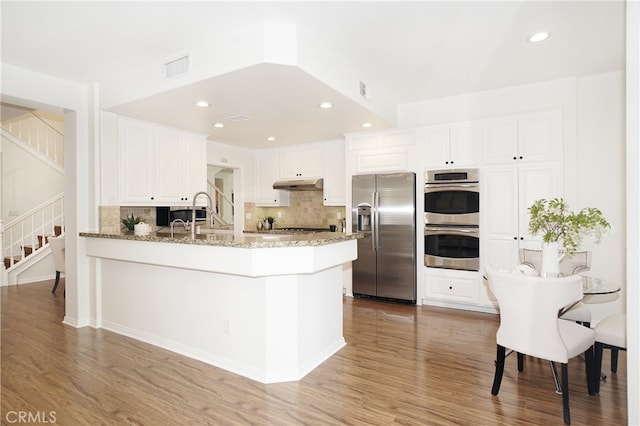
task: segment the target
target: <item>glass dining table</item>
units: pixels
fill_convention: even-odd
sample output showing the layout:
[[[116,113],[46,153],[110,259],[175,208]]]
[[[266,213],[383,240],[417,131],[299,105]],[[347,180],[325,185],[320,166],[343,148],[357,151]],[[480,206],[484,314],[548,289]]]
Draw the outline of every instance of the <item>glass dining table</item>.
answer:
[[[621,288],[619,284],[606,280],[600,278],[583,275],[582,274],[583,294],[585,296],[594,295],[598,295],[611,294],[619,292]]]

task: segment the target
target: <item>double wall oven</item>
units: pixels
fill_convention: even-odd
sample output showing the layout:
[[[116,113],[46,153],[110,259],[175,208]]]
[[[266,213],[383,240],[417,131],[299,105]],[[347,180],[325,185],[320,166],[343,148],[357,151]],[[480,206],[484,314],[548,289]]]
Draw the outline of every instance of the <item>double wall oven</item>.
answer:
[[[479,216],[480,196],[479,173],[478,169],[451,169],[429,171],[425,172],[424,199],[424,212],[425,228],[424,232],[425,244],[424,265],[430,267],[478,271],[479,267]]]

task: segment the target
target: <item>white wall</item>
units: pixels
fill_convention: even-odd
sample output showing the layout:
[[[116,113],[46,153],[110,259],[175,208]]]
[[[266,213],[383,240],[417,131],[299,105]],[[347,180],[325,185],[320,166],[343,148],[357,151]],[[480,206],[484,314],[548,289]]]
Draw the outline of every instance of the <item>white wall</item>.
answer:
[[[593,252],[591,272],[595,276],[602,276],[615,282],[624,283],[626,279],[625,243],[626,239],[625,163],[624,74],[619,72],[577,79],[577,147],[575,161],[577,165],[577,208],[594,206],[601,209],[613,227],[598,246],[592,239],[585,239],[583,247]],[[615,303],[598,303],[590,305],[594,322],[611,313],[625,311],[626,294],[624,287]]]
[[[640,262],[640,223],[638,219],[640,215],[640,74],[640,2],[634,1],[627,1],[626,72],[626,144],[627,224],[627,280],[630,284],[627,290],[627,347],[628,351],[627,362],[627,395],[628,425],[640,425],[640,366],[640,315],[639,311],[640,301]]]
[[[65,186],[66,252],[67,256],[66,273],[65,323],[79,327],[89,325],[94,314],[90,297],[95,280],[91,274],[88,259],[84,256],[78,235],[79,230],[90,229],[90,222],[97,220],[97,203],[91,182],[95,180],[88,170],[96,168],[92,148],[94,141],[91,131],[94,121],[92,110],[91,88],[81,84],[59,79],[2,62],[2,79],[0,88],[3,101],[36,109],[59,111],[64,113],[65,155]]]
[[[64,191],[64,175],[60,171],[49,166],[30,150],[5,139],[2,144],[3,157],[2,172],[2,215],[5,225],[12,220]]]

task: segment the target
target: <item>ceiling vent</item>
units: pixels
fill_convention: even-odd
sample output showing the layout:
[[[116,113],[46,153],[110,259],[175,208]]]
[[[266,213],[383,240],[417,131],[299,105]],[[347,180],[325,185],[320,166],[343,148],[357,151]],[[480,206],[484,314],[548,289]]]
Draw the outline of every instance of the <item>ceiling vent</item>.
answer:
[[[228,117],[224,120],[228,120],[234,122],[240,122],[249,120],[249,117],[245,115],[237,115],[235,116]]]
[[[190,55],[186,54],[172,59],[164,63],[164,75],[166,79],[181,75],[190,72]]]
[[[360,81],[359,84],[359,95],[363,98],[370,98],[370,93],[369,86],[366,82],[362,81]]]

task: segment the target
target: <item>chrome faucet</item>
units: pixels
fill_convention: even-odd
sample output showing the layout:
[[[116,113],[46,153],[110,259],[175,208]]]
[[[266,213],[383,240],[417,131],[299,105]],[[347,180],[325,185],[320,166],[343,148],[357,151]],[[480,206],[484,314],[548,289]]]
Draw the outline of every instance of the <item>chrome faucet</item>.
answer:
[[[213,202],[211,196],[205,191],[199,191],[193,196],[192,209],[192,217],[191,234],[192,240],[195,240],[195,236],[196,210],[196,203],[198,196],[202,195],[206,195],[210,212],[213,212]],[[213,216],[214,215],[210,214],[210,226],[214,225],[213,224]]]
[[[188,228],[188,223],[181,219],[176,219],[172,221],[170,225],[171,237],[172,239],[174,236],[174,224],[177,222],[181,222],[186,231]]]

